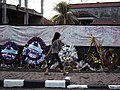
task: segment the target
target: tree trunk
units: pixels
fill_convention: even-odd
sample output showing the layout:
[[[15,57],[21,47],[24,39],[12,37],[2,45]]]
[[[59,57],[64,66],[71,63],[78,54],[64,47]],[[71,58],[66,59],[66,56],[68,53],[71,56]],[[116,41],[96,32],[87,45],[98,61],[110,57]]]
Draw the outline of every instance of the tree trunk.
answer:
[[[66,18],[64,16],[64,23],[62,24],[66,24]]]

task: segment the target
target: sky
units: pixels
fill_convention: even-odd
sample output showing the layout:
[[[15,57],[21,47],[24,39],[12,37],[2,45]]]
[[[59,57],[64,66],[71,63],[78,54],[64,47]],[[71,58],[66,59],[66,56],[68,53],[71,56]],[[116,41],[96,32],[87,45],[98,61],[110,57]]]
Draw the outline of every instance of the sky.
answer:
[[[44,15],[47,19],[51,19],[51,17],[57,14],[59,14],[53,10],[53,7],[57,6],[55,5],[62,1],[64,1],[71,4],[80,3],[91,3],[102,2],[118,2],[119,1],[120,3],[120,0],[82,0],[83,1],[81,2],[81,0],[48,0],[44,0]]]
[[[57,4],[62,1],[64,1],[71,4],[80,3],[89,3],[104,2],[120,2],[120,0],[81,0],[83,1],[79,0],[44,0],[44,12],[43,16],[48,19],[51,19],[54,15],[59,14],[52,9],[57,5],[55,4]],[[27,0],[29,1],[28,6],[29,8],[34,9],[39,12],[41,11],[41,7],[40,6],[41,0]],[[13,2],[16,6],[19,2],[18,1],[20,0],[7,0],[7,3],[12,4]],[[25,6],[23,4],[24,0],[22,0],[22,6]]]

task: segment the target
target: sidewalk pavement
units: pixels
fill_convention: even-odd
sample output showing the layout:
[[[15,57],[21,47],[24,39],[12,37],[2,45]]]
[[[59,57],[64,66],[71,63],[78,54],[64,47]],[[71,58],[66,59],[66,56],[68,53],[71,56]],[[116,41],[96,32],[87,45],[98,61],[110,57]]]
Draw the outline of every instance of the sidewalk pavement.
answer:
[[[115,73],[111,72],[113,73],[107,72],[100,72],[94,73],[96,72],[88,73],[81,73],[83,72],[79,73],[75,72],[73,73],[68,73],[70,74],[66,75],[70,77],[70,84],[82,85],[87,84],[85,85],[96,84],[94,85],[101,84],[120,84],[120,73]],[[17,79],[32,80],[64,80],[66,76],[62,75],[64,74],[60,72],[50,72],[50,74],[48,75],[44,75],[44,74],[43,70],[42,72],[35,71],[31,72],[27,71],[23,72],[25,71],[20,72],[22,71],[0,71],[0,80],[9,79]]]

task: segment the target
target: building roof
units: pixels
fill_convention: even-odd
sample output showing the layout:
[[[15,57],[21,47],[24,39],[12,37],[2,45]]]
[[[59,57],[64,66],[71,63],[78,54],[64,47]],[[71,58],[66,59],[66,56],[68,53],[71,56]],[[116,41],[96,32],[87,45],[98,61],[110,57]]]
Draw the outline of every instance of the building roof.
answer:
[[[120,2],[98,2],[96,3],[89,3],[75,4],[71,4],[71,9],[75,9],[84,8],[91,8],[104,7],[120,7]]]
[[[10,4],[6,4],[6,8],[9,9],[21,12],[26,12],[27,9],[28,13],[39,16],[43,16],[43,14],[36,11],[36,10],[28,8],[22,7],[19,6],[19,8],[17,4],[17,6],[15,5]],[[0,8],[2,8],[2,6],[1,4]],[[0,3],[2,4],[4,3]]]
[[[44,22],[43,20],[44,24],[45,25],[54,24],[52,22],[44,17],[43,18]]]

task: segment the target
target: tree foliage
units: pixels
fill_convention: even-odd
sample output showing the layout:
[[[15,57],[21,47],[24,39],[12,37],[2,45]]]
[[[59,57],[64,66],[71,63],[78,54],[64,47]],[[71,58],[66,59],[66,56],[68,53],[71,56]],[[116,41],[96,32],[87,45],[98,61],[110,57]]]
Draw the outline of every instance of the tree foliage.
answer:
[[[69,4],[65,2],[61,2],[57,4],[55,8],[54,6],[54,10],[58,12],[59,14],[56,15],[52,17],[51,21],[52,19],[52,23],[53,22],[57,24],[77,24],[75,23],[79,21],[77,19],[70,10],[71,7],[70,4]]]

